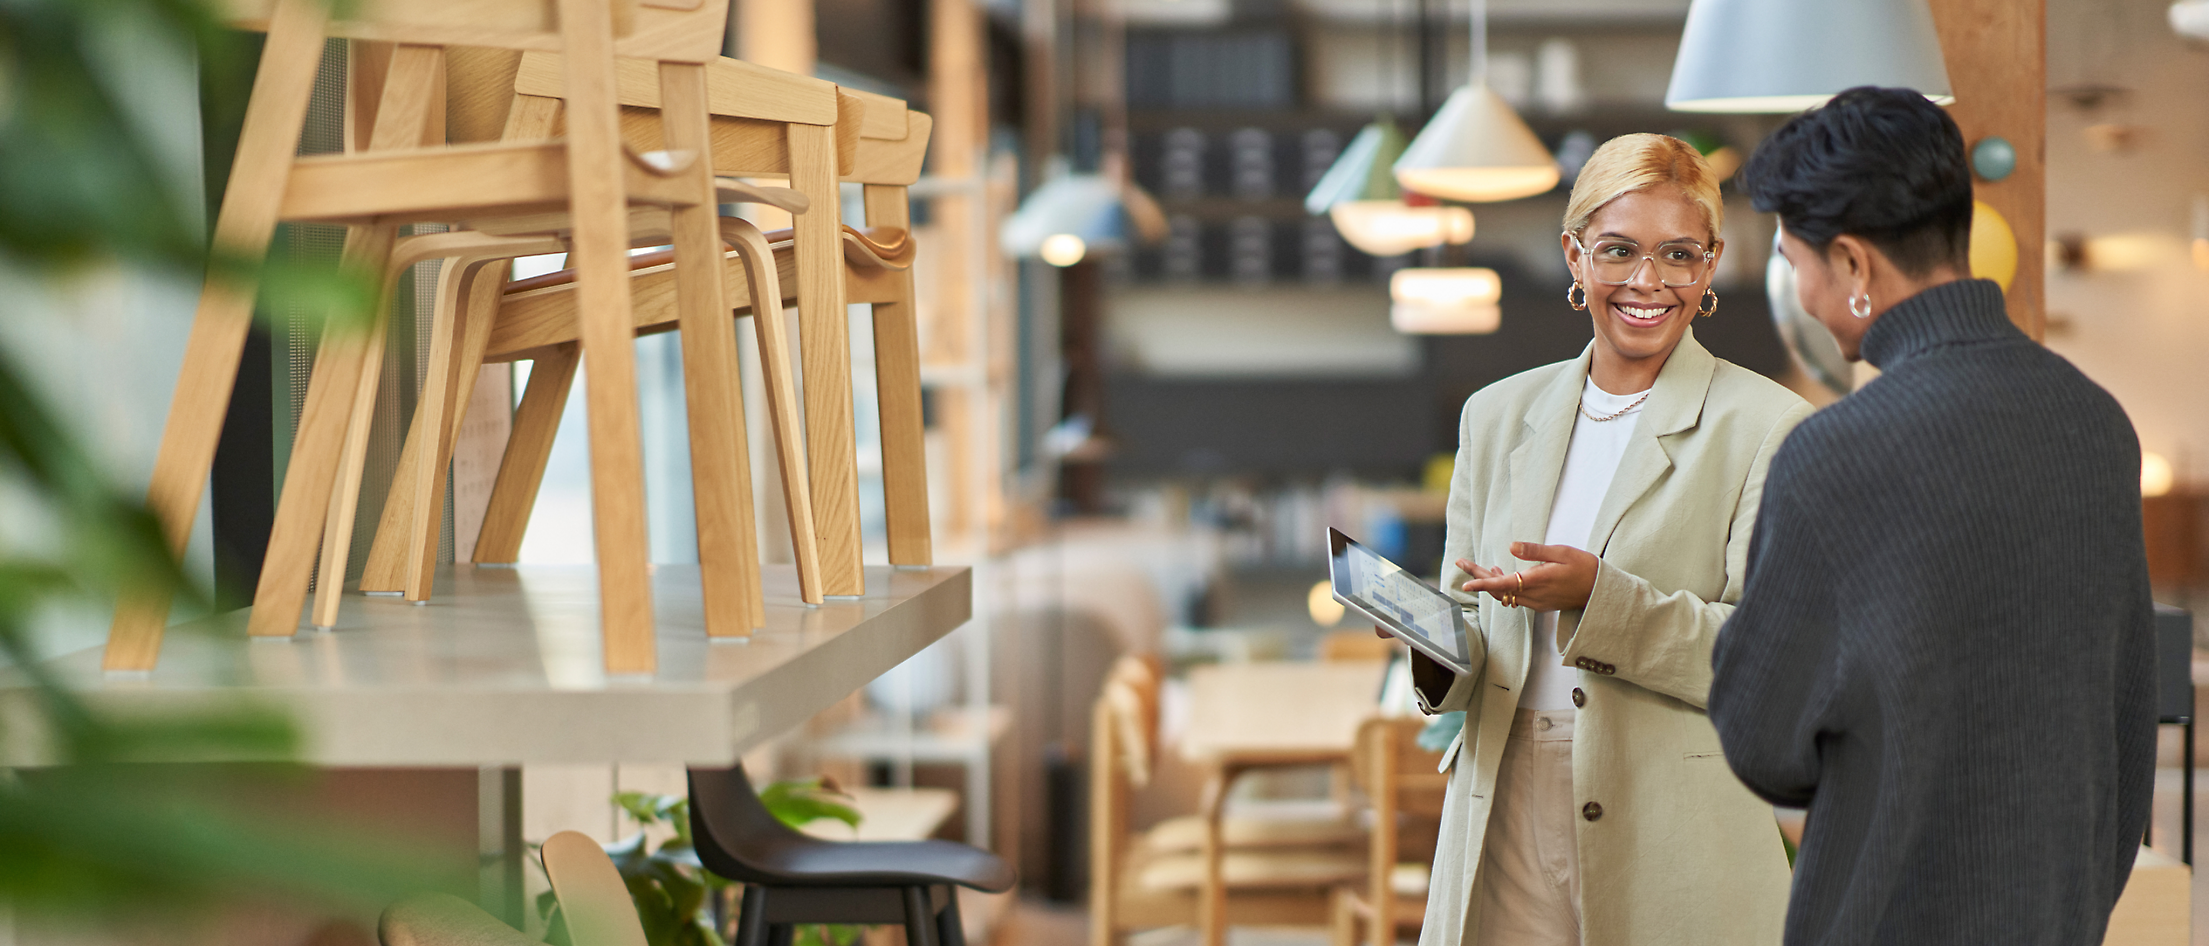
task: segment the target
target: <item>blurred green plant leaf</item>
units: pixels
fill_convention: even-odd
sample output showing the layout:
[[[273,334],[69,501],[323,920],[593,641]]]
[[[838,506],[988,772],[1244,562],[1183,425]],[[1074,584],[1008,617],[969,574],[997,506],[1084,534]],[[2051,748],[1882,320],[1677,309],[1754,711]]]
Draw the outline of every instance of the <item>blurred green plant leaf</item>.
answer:
[[[825,777],[809,779],[782,780],[770,784],[758,793],[762,803],[777,819],[794,828],[825,818],[837,820],[856,828],[861,820],[861,813],[850,802],[852,796],[841,791],[834,781]]]

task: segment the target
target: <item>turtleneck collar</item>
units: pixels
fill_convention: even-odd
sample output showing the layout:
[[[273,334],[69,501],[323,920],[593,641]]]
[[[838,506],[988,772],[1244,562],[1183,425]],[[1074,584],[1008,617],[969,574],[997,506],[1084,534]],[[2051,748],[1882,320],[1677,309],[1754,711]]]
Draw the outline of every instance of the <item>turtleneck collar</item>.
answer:
[[[2019,331],[2008,318],[2001,288],[1991,280],[1963,279],[1933,286],[1891,307],[1870,326],[1860,344],[1863,357],[1884,372],[1893,370],[1896,366],[1932,349],[1953,343],[2021,337]]]

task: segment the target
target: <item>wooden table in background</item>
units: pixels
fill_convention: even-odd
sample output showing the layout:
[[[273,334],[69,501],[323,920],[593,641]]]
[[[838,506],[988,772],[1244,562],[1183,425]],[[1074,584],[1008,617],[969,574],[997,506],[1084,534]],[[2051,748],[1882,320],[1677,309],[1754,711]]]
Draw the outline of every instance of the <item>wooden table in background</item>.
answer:
[[[1201,808],[1208,827],[1204,848],[1206,874],[1198,903],[1203,946],[1225,946],[1225,888],[1222,871],[1221,819],[1224,799],[1236,776],[1256,768],[1341,762],[1350,758],[1359,724],[1377,711],[1386,663],[1379,661],[1231,663],[1197,668],[1190,673],[1190,715],[1180,748],[1184,757],[1208,770]]]

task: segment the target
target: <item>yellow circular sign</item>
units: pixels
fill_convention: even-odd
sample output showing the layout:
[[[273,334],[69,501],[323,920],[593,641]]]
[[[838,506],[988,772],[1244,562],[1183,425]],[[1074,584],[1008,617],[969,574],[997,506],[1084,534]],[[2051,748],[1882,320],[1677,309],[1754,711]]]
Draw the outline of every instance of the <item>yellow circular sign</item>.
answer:
[[[2014,232],[2004,217],[1986,202],[1975,200],[1969,243],[1969,262],[1973,277],[1994,280],[2005,293],[2014,279],[2018,264],[2018,245]]]

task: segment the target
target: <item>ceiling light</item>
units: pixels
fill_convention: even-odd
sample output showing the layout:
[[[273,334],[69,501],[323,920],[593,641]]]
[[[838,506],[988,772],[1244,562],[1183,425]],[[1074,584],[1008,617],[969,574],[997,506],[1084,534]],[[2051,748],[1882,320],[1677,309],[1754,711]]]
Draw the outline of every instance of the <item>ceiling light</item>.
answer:
[[[2141,490],[2144,497],[2160,497],[2169,494],[2175,484],[2175,474],[2171,463],[2159,454],[2152,452],[2143,452],[2141,466]]]
[[[1355,248],[1373,256],[1393,256],[1424,248],[1471,240],[1475,223],[1469,209],[1406,202],[1390,168],[1404,148],[1405,140],[1393,121],[1385,117],[1361,129],[1308,194],[1305,203],[1308,213],[1327,213],[1340,234]]]
[[[1434,205],[1410,205],[1400,200],[1349,201],[1336,204],[1329,211],[1330,218],[1345,240],[1361,251],[1374,256],[1394,256],[1429,247],[1469,242],[1475,232],[1475,222],[1470,211],[1462,207]]]
[[[1543,193],[1556,186],[1561,174],[1553,157],[1512,108],[1487,85],[1486,12],[1484,0],[1474,0],[1472,15],[1472,47],[1474,59],[1468,84],[1454,91],[1393,166],[1396,179],[1405,189],[1439,198],[1472,202],[1504,201]]]
[[[2209,39],[2209,0],[2177,0],[2168,8],[2168,18],[2171,28],[2181,36],[2197,39]]]
[[[1041,258],[1055,266],[1069,266],[1087,256],[1116,250],[1125,245],[1126,223],[1121,185],[1100,174],[1067,174],[1050,180],[1036,189],[1004,223],[999,234],[1004,253],[1019,258]]]
[[[1488,334],[1500,327],[1500,279],[1495,271],[1485,268],[1402,268],[1391,276],[1391,323],[1397,331],[1408,334]]]
[[[1817,107],[1841,91],[1858,86],[1904,87],[1919,91],[1936,104],[1952,104],[1951,86],[1931,14],[1924,0],[1853,0],[1843,3],[1790,0],[1692,0],[1665,100],[1676,111],[1743,113],[1791,113]]]

